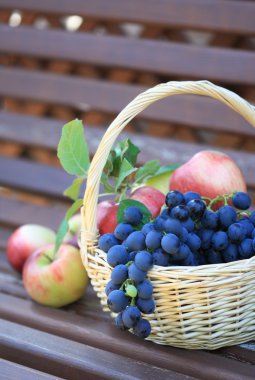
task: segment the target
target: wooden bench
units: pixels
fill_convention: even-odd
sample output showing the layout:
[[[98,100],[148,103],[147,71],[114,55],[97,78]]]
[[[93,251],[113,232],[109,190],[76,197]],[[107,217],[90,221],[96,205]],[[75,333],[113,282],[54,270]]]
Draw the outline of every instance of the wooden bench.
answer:
[[[63,123],[76,117],[84,119],[91,155],[95,151],[105,129],[119,111],[141,91],[158,83],[172,80],[207,79],[231,89],[254,103],[255,65],[254,39],[255,31],[255,4],[250,1],[218,0],[132,0],[128,1],[120,0],[75,0],[71,2],[56,0],[33,1],[29,0],[0,0],[0,94],[1,98],[0,127],[1,152],[0,161],[0,341],[1,373],[4,378],[35,379],[81,379],[86,378],[137,379],[253,379],[255,374],[254,343],[209,352],[186,351],[141,341],[127,333],[120,332],[115,329],[108,315],[103,313],[91,287],[79,302],[59,310],[54,310],[37,305],[30,300],[23,287],[21,279],[10,267],[5,256],[6,242],[14,228],[25,223],[37,223],[56,228],[64,215],[69,201],[62,196],[63,190],[71,183],[71,178],[61,170],[56,158],[56,149]],[[123,136],[128,136],[142,148],[141,161],[156,157],[163,163],[184,162],[200,149],[217,148],[232,156],[243,170],[250,193],[254,198],[255,186],[255,129],[226,107],[210,99],[192,96],[177,96],[153,105],[131,122]],[[79,29],[73,33],[67,29],[69,19],[81,24],[68,26]]]

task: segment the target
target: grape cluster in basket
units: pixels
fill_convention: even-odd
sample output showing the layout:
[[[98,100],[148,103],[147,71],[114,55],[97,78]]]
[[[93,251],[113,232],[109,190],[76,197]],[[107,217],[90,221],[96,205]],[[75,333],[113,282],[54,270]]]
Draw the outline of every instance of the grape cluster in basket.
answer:
[[[213,199],[202,197],[197,193],[193,192],[182,193],[178,191],[170,191],[166,197],[166,206],[158,217],[148,223],[141,225],[143,217],[141,210],[136,207],[129,207],[124,211],[123,222],[118,224],[113,234],[102,235],[99,240],[99,248],[107,253],[107,262],[112,267],[111,278],[106,287],[107,301],[110,310],[118,314],[115,321],[116,326],[122,330],[133,329],[134,334],[142,338],[149,336],[151,329],[150,322],[142,316],[154,312],[155,306],[152,296],[153,290],[151,282],[146,277],[148,271],[155,265],[166,267],[171,266],[193,266],[228,262],[250,258],[255,254],[255,212],[247,211],[252,203],[250,198],[245,192],[236,192],[230,195],[219,196]],[[213,210],[221,204],[220,208]]]

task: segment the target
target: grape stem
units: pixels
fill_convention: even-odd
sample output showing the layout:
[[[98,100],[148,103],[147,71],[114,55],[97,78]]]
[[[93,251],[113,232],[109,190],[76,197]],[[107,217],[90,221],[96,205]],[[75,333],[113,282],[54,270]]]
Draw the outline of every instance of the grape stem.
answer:
[[[233,197],[236,192],[237,191],[235,191],[230,194],[227,194],[219,195],[212,199],[208,197],[202,197],[202,200],[208,201],[207,209],[212,211],[212,208],[213,204],[219,201],[224,201],[224,206],[228,205],[228,201]]]

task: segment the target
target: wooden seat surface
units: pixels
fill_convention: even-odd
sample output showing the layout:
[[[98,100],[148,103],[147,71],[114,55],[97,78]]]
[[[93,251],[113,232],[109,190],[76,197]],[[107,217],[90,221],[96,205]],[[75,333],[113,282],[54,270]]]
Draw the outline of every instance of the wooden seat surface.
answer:
[[[103,312],[93,290],[90,286],[80,301],[57,310],[41,306],[30,300],[23,286],[21,277],[10,266],[6,257],[7,240],[14,229],[23,224],[36,223],[56,229],[70,204],[63,194],[64,189],[70,185],[72,178],[60,168],[55,154],[63,123],[76,117],[83,119],[91,155],[93,155],[106,128],[119,111],[139,93],[163,81],[176,80],[209,80],[235,91],[254,104],[255,55],[254,48],[255,22],[255,4],[251,1],[223,0],[158,0],[156,6],[154,0],[92,0],[75,0],[71,1],[45,0],[40,2],[29,0],[0,0],[0,253],[0,378],[7,379],[177,379],[227,379],[231,380],[255,379],[255,347],[254,342],[213,351],[192,351],[162,346],[138,339],[130,333],[117,331],[109,315]],[[250,195],[255,199],[255,129],[225,106],[205,97],[193,96],[175,96],[153,105],[132,121],[120,138],[130,137],[141,149],[140,163],[156,157],[163,163],[183,163],[201,149],[218,149],[228,154],[238,163],[244,174]],[[81,26],[73,33],[64,26],[65,17],[82,16]],[[14,27],[20,16],[21,22]]]

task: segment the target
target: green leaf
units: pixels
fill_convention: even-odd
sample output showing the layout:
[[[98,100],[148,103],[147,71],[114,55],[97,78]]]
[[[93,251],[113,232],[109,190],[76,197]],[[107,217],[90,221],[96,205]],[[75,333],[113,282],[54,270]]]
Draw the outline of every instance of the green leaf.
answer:
[[[160,167],[159,170],[154,174],[157,175],[164,174],[164,173],[173,171],[181,166],[181,164],[168,164],[170,165],[165,165]]]
[[[114,188],[109,182],[109,177],[104,173],[102,173],[101,180],[102,185],[103,183],[104,188],[104,192],[107,193],[112,193],[114,192]]]
[[[135,178],[135,182],[139,184],[145,182],[146,179],[154,175],[158,172],[160,168],[160,164],[159,160],[151,160],[146,163],[141,167],[137,170]]]
[[[138,169],[136,168],[134,168],[126,158],[124,158],[121,164],[119,175],[116,182],[115,191],[117,191],[122,184],[125,178]]]
[[[88,146],[85,138],[83,125],[81,120],[76,119],[64,125],[62,129],[62,134],[58,146],[58,150],[57,154],[63,168],[70,174],[78,176],[86,175],[90,164]]]
[[[143,215],[142,224],[137,227],[139,228],[143,227],[141,226],[151,221],[152,217],[151,213],[150,212],[146,206],[139,202],[131,199],[125,199],[120,202],[118,209],[117,217],[118,223],[120,223],[124,221],[124,211],[128,208],[132,206],[136,207],[140,209]]]
[[[80,189],[84,178],[80,177],[74,179],[71,185],[64,191],[64,195],[70,198],[75,201],[78,197],[80,193]]]
[[[130,139],[125,139],[118,143],[115,149],[116,154],[119,150],[121,152],[120,156],[122,159],[126,158],[130,163],[131,165],[135,166],[137,159],[138,154],[140,153],[140,149],[135,145],[132,143]]]
[[[83,200],[81,199],[77,199],[70,207],[67,211],[64,218],[60,224],[60,225],[57,232],[55,245],[54,249],[54,253],[56,253],[58,250],[63,241],[64,238],[69,229],[68,221],[82,205],[83,204]]]

